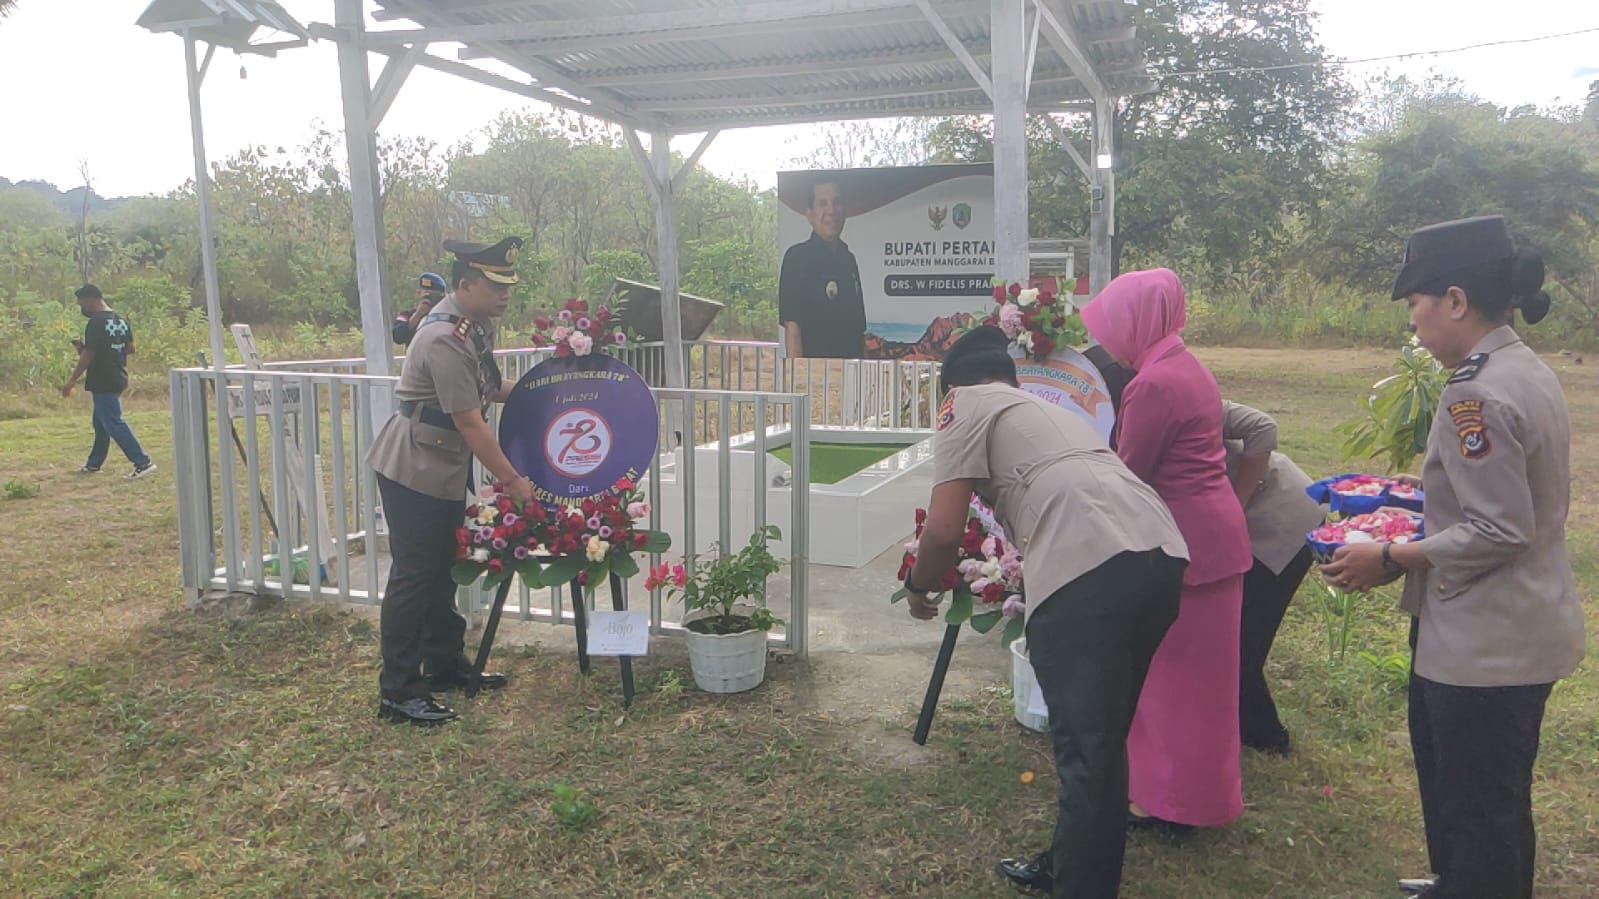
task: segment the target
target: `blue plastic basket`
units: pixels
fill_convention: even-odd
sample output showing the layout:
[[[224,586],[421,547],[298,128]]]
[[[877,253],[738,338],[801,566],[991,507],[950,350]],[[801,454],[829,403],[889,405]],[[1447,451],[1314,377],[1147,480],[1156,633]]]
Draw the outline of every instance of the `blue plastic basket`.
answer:
[[[1402,498],[1394,496],[1389,487],[1372,496],[1352,496],[1332,491],[1332,484],[1345,478],[1362,476],[1358,473],[1347,473],[1318,480],[1305,489],[1307,493],[1316,502],[1327,505],[1331,512],[1345,516],[1373,512],[1385,506],[1401,508],[1416,512],[1423,511],[1424,493],[1417,488],[1415,498]]]

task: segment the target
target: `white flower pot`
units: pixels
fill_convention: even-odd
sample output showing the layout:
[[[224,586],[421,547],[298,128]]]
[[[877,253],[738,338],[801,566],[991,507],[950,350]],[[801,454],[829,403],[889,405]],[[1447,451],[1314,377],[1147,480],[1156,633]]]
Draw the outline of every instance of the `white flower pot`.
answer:
[[[704,634],[685,629],[685,634],[694,681],[699,688],[709,693],[736,693],[750,690],[763,683],[767,657],[767,632],[759,630],[723,635]],[[696,611],[685,618],[684,623],[716,615]],[[735,606],[735,613],[747,614],[754,610]]]

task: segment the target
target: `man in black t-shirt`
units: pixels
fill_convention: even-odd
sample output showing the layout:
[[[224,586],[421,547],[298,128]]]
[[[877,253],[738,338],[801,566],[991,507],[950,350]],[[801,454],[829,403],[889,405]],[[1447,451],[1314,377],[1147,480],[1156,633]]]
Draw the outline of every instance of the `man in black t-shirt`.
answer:
[[[806,215],[814,233],[809,239],[786,250],[780,271],[779,292],[779,320],[783,327],[787,355],[793,357],[858,358],[863,357],[866,322],[862,284],[855,257],[840,237],[846,218],[840,182],[824,179],[813,182]]]
[[[62,390],[62,395],[69,398],[80,377],[84,377],[84,387],[93,397],[93,423],[95,439],[89,456],[80,473],[97,473],[106,459],[111,441],[115,441],[134,467],[127,479],[141,478],[156,468],[122,417],[120,397],[128,386],[127,360],[134,352],[133,333],[126,319],[107,305],[99,288],[87,283],[75,292],[80,310],[88,320],[83,339],[72,341],[79,354],[77,365]]]

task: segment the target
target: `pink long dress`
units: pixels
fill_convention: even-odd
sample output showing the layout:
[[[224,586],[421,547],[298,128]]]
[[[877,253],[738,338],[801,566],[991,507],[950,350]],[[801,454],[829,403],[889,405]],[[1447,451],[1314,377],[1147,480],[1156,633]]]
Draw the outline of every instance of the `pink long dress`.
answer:
[[[1185,319],[1182,289],[1174,274],[1159,270],[1122,275],[1082,313],[1091,333],[1117,358],[1132,361],[1138,373],[1125,388],[1117,428],[1117,451],[1127,465],[1166,501],[1191,552],[1178,617],[1151,662],[1128,739],[1130,800],[1159,819],[1196,826],[1225,825],[1242,813],[1238,719],[1239,633],[1243,575],[1252,563],[1245,519],[1226,474],[1220,393],[1212,374],[1185,348],[1179,335]]]

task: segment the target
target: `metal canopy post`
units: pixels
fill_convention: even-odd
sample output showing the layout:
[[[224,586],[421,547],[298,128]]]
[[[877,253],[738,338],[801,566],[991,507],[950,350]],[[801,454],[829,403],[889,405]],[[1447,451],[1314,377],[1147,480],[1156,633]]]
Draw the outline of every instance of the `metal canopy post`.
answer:
[[[371,112],[372,89],[362,34],[364,29],[363,0],[335,0],[335,22],[344,37],[337,46],[351,192],[352,220],[356,254],[356,268],[367,375],[386,376],[392,375],[392,356],[384,306],[384,262],[374,121]],[[375,391],[369,411],[374,431],[381,428],[391,413],[389,394]]]
[[[1006,281],[1026,281],[1029,277],[1028,166],[1026,127],[1028,62],[1026,0],[991,0],[990,12],[992,95],[994,114],[994,190],[995,196],[996,276]]]
[[[1095,103],[1092,129],[1094,164],[1091,187],[1090,258],[1089,271],[1090,295],[1096,295],[1110,282],[1112,275],[1112,244],[1115,232],[1114,206],[1115,202],[1114,151],[1114,132],[1115,100],[1104,96]]]
[[[215,381],[218,422],[215,429],[220,491],[224,512],[223,548],[226,561],[226,576],[229,589],[234,588],[239,570],[238,549],[241,543],[237,525],[236,498],[234,491],[234,465],[230,447],[225,442],[224,433],[229,413],[224,398],[227,394],[225,347],[222,336],[223,321],[212,216],[208,163],[204,143],[200,90],[204,70],[198,58],[196,38],[186,29],[182,34],[185,46],[186,71],[195,169],[195,181],[209,337]],[[208,49],[206,63],[210,60],[212,52]]]
[[[687,176],[718,134],[714,129],[706,133],[698,146],[677,172],[673,171],[669,133],[663,130],[652,131],[650,149],[647,154],[634,129],[628,126],[624,131],[625,138],[655,201],[658,253],[658,268],[664,351],[665,379],[667,388],[681,389],[686,386],[687,361],[682,340],[677,200],[684,188]],[[669,410],[668,432],[681,439],[681,422],[673,421]]]

